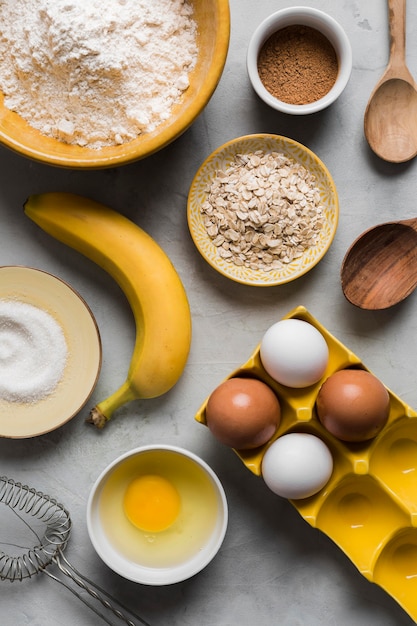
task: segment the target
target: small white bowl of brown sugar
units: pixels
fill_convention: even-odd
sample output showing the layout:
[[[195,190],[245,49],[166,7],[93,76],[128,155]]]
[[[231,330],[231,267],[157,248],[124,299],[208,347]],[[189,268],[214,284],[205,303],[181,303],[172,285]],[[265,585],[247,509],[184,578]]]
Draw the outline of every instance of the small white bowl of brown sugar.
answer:
[[[254,90],[263,101],[274,109],[288,114],[303,115],[317,112],[329,106],[341,95],[349,80],[352,68],[352,51],[349,39],[342,27],[333,17],[317,9],[302,6],[286,8],[273,13],[258,26],[251,37],[247,53],[247,70]]]

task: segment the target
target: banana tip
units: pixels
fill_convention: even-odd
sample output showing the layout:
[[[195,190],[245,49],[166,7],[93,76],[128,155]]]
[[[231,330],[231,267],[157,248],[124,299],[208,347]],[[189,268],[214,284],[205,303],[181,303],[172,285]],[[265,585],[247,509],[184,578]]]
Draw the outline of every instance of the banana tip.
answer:
[[[94,407],[90,412],[89,416],[86,420],[86,422],[92,424],[98,428],[98,429],[102,429],[105,425],[107,421],[107,419],[101,411],[96,407]]]

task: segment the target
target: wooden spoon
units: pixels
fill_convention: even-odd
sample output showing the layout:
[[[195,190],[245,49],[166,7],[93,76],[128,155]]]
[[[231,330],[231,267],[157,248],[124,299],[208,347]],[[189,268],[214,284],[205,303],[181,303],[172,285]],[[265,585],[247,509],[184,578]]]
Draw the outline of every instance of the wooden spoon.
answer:
[[[390,37],[390,56],[388,65],[382,77],[372,93],[365,112],[364,123],[364,132],[370,147],[379,157],[387,161],[398,163],[407,161],[415,157],[417,153],[417,86],[407,67],[405,59],[405,24],[406,0],[388,0]]]
[[[343,293],[351,303],[363,309],[376,310],[388,308],[400,302],[413,292],[417,285],[417,218],[378,225],[366,231],[354,241],[348,250],[343,260],[341,270],[341,280]]]

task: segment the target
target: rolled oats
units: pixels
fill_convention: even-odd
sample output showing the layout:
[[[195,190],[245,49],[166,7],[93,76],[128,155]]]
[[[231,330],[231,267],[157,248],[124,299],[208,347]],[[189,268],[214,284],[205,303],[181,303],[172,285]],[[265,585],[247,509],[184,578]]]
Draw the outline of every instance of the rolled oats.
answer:
[[[320,195],[314,176],[302,165],[278,152],[265,152],[260,150],[252,153],[237,154],[229,167],[224,170],[218,170],[207,188],[207,197],[201,207],[206,230],[217,249],[220,257],[239,266],[245,266],[251,269],[267,271],[276,270],[302,256],[305,250],[316,245],[324,219]]]

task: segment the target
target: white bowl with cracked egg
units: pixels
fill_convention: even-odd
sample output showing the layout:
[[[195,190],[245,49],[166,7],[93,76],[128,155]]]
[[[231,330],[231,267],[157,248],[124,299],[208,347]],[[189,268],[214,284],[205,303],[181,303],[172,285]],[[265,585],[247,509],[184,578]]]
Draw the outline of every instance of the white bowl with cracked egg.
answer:
[[[87,507],[87,527],[92,544],[100,558],[118,574],[133,582],[155,586],[175,584],[196,575],[212,561],[220,549],[226,533],[228,521],[228,508],[226,496],[222,485],[216,474],[206,462],[191,451],[175,446],[154,444],[138,447],[123,454],[108,465],[97,478],[90,492]],[[169,495],[172,488],[177,495],[180,503],[173,516]],[[170,519],[163,527],[156,528],[155,524],[166,518],[168,512]],[[127,501],[128,493],[132,486],[135,491],[132,500]],[[152,492],[146,492],[145,484],[152,484]],[[131,516],[133,510],[129,507],[134,507],[135,519]]]

